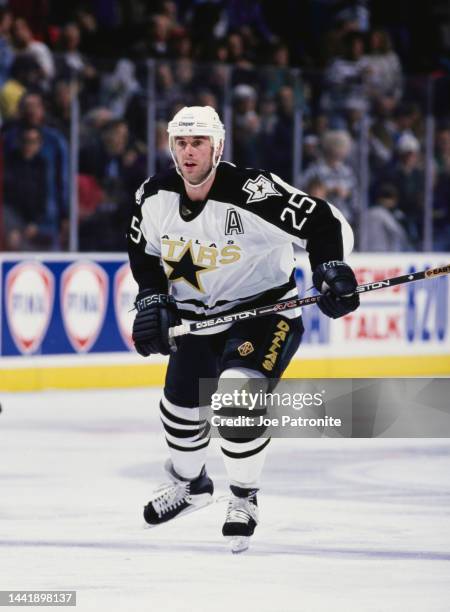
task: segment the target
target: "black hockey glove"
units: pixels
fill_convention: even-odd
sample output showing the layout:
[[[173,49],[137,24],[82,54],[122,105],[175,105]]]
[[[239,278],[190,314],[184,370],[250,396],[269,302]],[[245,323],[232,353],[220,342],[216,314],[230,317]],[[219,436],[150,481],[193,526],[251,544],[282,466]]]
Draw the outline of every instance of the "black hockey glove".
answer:
[[[166,355],[177,350],[177,345],[175,339],[169,339],[168,334],[168,328],[182,323],[178,314],[176,304],[172,296],[156,293],[150,288],[139,293],[136,298],[135,305],[137,312],[133,326],[132,336],[137,352],[143,356],[147,356],[151,354],[161,354]]]
[[[345,262],[339,261],[331,261],[318,265],[313,273],[313,283],[315,287],[322,295],[318,303],[320,310],[327,316],[335,319],[343,316],[357,309],[360,303],[359,294],[355,292],[357,286],[357,282],[353,271]]]

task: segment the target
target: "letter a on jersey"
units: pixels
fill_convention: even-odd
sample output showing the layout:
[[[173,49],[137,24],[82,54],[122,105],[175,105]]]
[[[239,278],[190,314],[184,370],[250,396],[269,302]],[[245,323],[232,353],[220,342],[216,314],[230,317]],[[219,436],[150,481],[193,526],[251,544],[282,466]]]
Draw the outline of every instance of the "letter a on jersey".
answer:
[[[243,234],[244,232],[242,221],[240,216],[238,212],[232,208],[228,208],[226,216],[225,231],[225,235]]]
[[[259,175],[256,179],[248,179],[242,189],[250,195],[245,203],[260,202],[272,195],[280,196],[282,195],[275,187],[273,182],[263,175]]]

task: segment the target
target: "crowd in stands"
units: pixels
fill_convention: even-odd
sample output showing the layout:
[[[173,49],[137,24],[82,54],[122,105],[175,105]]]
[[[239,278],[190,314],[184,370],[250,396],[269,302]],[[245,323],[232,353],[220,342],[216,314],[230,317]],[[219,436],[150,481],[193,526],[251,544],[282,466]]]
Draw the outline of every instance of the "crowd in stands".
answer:
[[[422,248],[426,172],[432,173],[434,250],[450,250],[450,77],[444,36],[439,44],[437,33],[429,56],[417,55],[408,2],[398,1],[405,13],[385,11],[378,0],[319,1],[187,0],[68,1],[36,0],[32,3],[0,0],[0,119],[1,123],[0,244],[3,250],[63,250],[69,248],[70,168],[77,167],[76,183],[79,211],[79,249],[86,251],[121,251],[125,249],[124,230],[135,190],[146,176],[150,155],[158,172],[172,166],[166,131],[167,120],[183,105],[199,104],[231,109],[232,162],[246,166],[266,168],[311,194],[334,203],[357,229],[361,220],[361,200],[365,196],[369,207],[366,216],[368,248],[373,251],[410,251]],[[148,149],[149,58],[154,60],[155,147]],[[70,163],[73,97],[79,101],[80,121],[76,134],[78,150],[76,165]],[[426,159],[426,115],[431,112],[435,118],[433,159]],[[301,112],[301,165],[293,167],[294,125]],[[369,180],[366,195],[362,192],[364,150],[367,154]],[[438,1],[440,23],[450,23],[450,12]]]

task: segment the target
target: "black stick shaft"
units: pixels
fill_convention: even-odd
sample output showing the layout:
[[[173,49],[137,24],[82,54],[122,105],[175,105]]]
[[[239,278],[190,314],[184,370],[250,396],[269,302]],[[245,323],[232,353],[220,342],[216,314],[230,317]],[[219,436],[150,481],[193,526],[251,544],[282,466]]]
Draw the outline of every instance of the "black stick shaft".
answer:
[[[252,319],[258,317],[293,309],[313,304],[318,302],[321,296],[315,295],[307,297],[287,299],[268,306],[258,307],[232,314],[220,316],[189,324],[185,324],[174,327],[169,330],[169,337],[179,336],[196,331],[246,319]],[[364,293],[384,288],[391,287],[420,280],[427,280],[450,273],[450,265],[440,267],[412,273],[390,278],[361,285],[356,288],[356,293]]]

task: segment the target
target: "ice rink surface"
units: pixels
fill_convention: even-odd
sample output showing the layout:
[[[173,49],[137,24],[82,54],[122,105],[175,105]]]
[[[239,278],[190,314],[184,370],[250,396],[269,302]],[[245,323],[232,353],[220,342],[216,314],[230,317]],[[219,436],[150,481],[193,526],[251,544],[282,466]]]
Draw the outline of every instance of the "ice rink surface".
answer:
[[[0,589],[77,590],[77,611],[185,611],[332,612],[450,611],[450,445],[447,439],[288,439],[272,441],[259,498],[261,520],[248,553],[231,555],[220,531],[227,505],[222,501],[154,530],[143,528],[142,508],[153,488],[164,480],[162,468],[166,450],[158,418],[158,390],[137,390],[3,394],[0,399],[3,409],[0,415]],[[217,440],[209,448],[208,469],[215,482],[218,496],[228,492]]]

